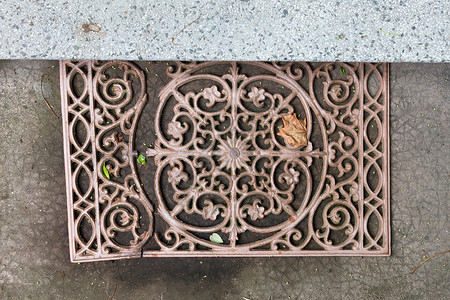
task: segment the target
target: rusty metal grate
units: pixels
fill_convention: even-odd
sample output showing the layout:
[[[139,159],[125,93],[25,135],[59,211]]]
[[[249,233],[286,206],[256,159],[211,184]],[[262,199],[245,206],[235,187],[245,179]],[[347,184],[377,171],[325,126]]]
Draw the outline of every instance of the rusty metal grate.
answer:
[[[389,208],[389,113],[388,64],[346,63],[180,62],[60,61],[64,138],[71,260],[75,262],[151,256],[290,256],[313,255],[390,255]],[[297,147],[282,133],[288,120],[304,120],[306,143]],[[144,154],[147,164],[142,166]]]

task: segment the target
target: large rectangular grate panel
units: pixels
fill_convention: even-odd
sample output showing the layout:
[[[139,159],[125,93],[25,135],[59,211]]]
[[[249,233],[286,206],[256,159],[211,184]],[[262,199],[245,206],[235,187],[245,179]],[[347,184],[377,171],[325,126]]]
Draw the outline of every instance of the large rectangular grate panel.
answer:
[[[69,232],[71,260],[75,262],[158,256],[231,256],[390,255],[389,204],[389,111],[388,64],[354,63],[337,63],[190,62],[60,61]]]

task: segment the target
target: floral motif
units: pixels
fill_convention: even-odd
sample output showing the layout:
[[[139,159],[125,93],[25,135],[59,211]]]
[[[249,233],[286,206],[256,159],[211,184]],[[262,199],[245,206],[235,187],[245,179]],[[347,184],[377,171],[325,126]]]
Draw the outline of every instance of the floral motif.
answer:
[[[183,125],[179,122],[177,121],[173,121],[168,124],[168,133],[172,135],[176,140],[181,140],[183,136],[183,134],[187,132],[188,131],[188,127],[187,125]]]
[[[218,90],[217,86],[212,86],[212,87],[204,89],[204,98],[210,100],[210,103],[214,103],[216,100],[220,98],[221,94]]]
[[[293,168],[289,168],[288,171],[289,172],[283,173],[280,177],[289,185],[296,184],[300,181],[299,180],[300,173]]]
[[[330,90],[329,93],[332,97],[334,100],[338,100],[342,93],[342,87],[339,85],[333,85]]]
[[[256,107],[263,107],[265,98],[265,91],[266,90],[255,87],[253,87],[252,86],[251,91],[248,95],[250,100],[252,100]]]
[[[221,209],[223,212],[223,206],[221,205],[214,205],[212,200],[205,200],[205,206],[202,210],[202,215],[204,219],[215,220],[217,219],[221,212]]]
[[[254,202],[253,205],[247,205],[243,206],[244,212],[245,210],[250,217],[252,221],[256,221],[255,220],[264,218],[265,207],[261,206],[260,207],[261,201],[258,200]]]
[[[183,172],[181,167],[179,166],[174,166],[168,173],[168,179],[169,183],[178,184],[182,181],[184,181],[188,180],[188,175],[184,172]]]

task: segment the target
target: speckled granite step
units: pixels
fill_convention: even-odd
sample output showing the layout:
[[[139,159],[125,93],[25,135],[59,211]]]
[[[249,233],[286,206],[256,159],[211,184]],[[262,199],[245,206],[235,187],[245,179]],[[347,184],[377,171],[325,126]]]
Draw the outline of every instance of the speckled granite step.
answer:
[[[0,59],[99,59],[144,60],[209,60],[336,61],[409,62],[450,62],[449,44],[450,30],[448,1],[398,0],[389,2],[348,0],[332,2],[324,0],[308,1],[185,1],[156,1],[146,0],[126,1],[121,3],[81,1],[3,0],[0,6]]]

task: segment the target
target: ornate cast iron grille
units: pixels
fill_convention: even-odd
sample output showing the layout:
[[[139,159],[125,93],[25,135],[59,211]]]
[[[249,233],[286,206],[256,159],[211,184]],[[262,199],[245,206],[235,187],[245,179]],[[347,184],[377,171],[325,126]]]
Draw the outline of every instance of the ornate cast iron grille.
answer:
[[[221,62],[190,63],[174,62],[140,62],[136,64],[122,61],[60,61],[70,247],[72,262],[151,256],[290,256],[313,255],[390,255],[389,206],[389,113],[388,65],[364,63],[303,63]],[[302,123],[307,142],[297,148],[281,131],[288,131],[287,119]]]

